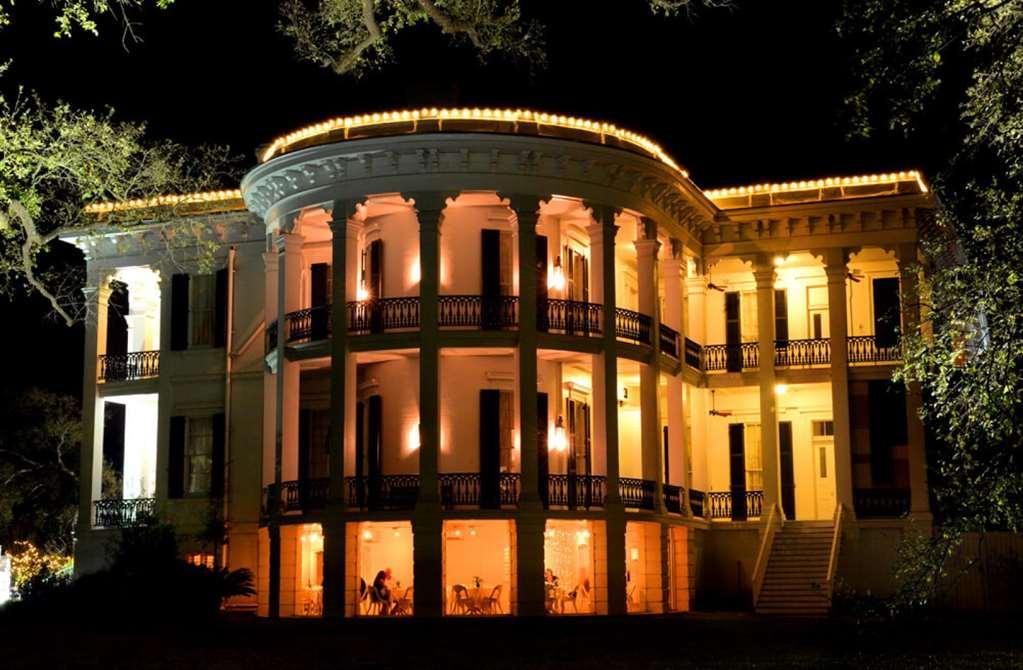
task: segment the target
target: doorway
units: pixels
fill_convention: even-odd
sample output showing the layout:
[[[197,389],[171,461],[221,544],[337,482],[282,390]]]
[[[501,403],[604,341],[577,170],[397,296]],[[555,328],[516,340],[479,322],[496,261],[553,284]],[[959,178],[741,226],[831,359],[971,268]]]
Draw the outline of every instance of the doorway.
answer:
[[[812,422],[811,457],[813,468],[815,495],[815,515],[817,519],[829,519],[833,515],[837,502],[835,479],[834,438],[834,425],[832,420],[816,420]]]

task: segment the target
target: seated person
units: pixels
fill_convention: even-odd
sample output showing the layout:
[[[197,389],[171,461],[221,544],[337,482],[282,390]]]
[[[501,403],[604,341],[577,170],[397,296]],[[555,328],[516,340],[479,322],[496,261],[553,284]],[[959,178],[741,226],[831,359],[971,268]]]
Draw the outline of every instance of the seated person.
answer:
[[[389,613],[392,603],[390,586],[391,578],[391,569],[387,568],[378,572],[373,583],[373,588],[381,602],[381,614],[386,615]]]

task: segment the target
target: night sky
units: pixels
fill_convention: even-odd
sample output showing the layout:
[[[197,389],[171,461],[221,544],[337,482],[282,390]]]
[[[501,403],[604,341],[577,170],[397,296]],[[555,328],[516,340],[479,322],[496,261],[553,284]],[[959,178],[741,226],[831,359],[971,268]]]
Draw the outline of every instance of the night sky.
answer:
[[[48,100],[61,99],[80,107],[113,107],[122,118],[148,122],[151,133],[186,143],[225,143],[254,160],[254,149],[283,132],[333,116],[424,106],[524,107],[608,121],[645,134],[662,144],[702,187],[928,167],[927,148],[886,136],[867,143],[847,141],[842,105],[854,63],[848,46],[839,40],[833,27],[842,3],[837,0],[740,0],[732,10],[702,10],[696,17],[667,19],[652,16],[643,0],[522,0],[526,13],[547,25],[548,64],[532,75],[524,64],[495,61],[482,65],[468,47],[455,48],[431,25],[401,36],[390,63],[356,81],[294,59],[289,41],[276,33],[277,3],[267,0],[177,0],[171,10],[142,12],[141,42],[122,47],[118,25],[102,25],[101,39],[81,34],[70,40],[52,39],[52,18],[30,2],[18,3],[14,26],[0,34],[0,61],[13,57],[13,66],[0,84],[9,94],[17,84],[35,90]],[[0,302],[9,327],[0,330],[5,352],[17,352],[2,385],[8,389],[38,385],[78,395],[81,390],[82,330],[49,323],[41,301],[19,298]]]

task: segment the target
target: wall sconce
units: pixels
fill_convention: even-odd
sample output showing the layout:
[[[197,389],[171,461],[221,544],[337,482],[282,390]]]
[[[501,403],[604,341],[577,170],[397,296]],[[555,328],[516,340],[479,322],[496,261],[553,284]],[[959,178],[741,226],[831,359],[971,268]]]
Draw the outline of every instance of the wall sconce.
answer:
[[[784,265],[786,261],[786,258],[780,255],[776,255],[773,259],[773,264],[777,267]]]
[[[362,534],[362,536],[363,540],[368,541],[372,541],[373,539],[373,535],[371,531],[369,530],[364,530]]]
[[[559,416],[548,443],[548,451],[558,453],[566,451],[567,447],[567,438],[562,417]]]
[[[369,296],[368,292],[366,288],[364,280],[360,280],[356,292],[356,300],[360,302],[367,300]]]
[[[618,403],[619,407],[624,406],[628,400],[628,390],[626,386],[622,386],[619,393],[618,398]]]
[[[419,449],[421,444],[420,429],[420,424],[418,423],[411,426],[406,437],[409,447],[409,451],[415,451]]]
[[[630,550],[630,556],[631,560],[635,562],[639,560],[639,549],[636,547],[631,547]]]
[[[783,383],[776,383],[774,389],[776,395],[784,395],[788,393],[789,388],[787,384]]]
[[[566,282],[565,275],[562,267],[560,255],[555,258],[554,264],[548,278],[548,288],[556,291],[560,291],[564,289]]]

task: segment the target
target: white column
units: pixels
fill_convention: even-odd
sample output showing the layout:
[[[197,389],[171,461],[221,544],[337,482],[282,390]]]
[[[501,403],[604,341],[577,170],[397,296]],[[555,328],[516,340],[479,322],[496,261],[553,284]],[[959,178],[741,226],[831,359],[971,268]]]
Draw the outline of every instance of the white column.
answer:
[[[759,254],[754,263],[754,275],[757,291],[759,356],[760,411],[762,451],[762,467],[764,487],[763,513],[766,518],[770,508],[780,503],[780,471],[778,450],[774,355],[775,351],[774,334],[774,290],[775,272],[771,258]]]
[[[641,449],[643,478],[654,482],[654,511],[664,513],[663,483],[663,462],[658,400],[659,364],[659,320],[657,295],[656,258],[661,245],[653,236],[653,231],[649,231],[652,238],[634,241],[637,257],[638,295],[639,312],[651,317],[652,356],[650,361],[640,364]]]
[[[909,475],[910,489],[910,512],[915,517],[929,517],[931,513],[929,505],[924,429],[920,415],[921,401],[921,389],[919,383],[909,383],[906,389],[906,401]],[[917,335],[920,327],[918,260],[916,243],[907,243],[899,246],[897,251],[900,271],[900,291],[903,332],[909,335]]]
[[[687,297],[688,319],[685,335],[701,345],[709,344],[706,340],[706,302],[707,280],[705,276],[685,278],[685,288]]]
[[[831,372],[832,415],[834,438],[836,496],[838,501],[849,512],[854,512],[851,443],[851,427],[849,401],[848,354],[847,275],[847,252],[842,247],[823,251],[828,290]]]
[[[683,514],[689,514],[688,497],[688,489],[692,486],[687,477],[688,471],[686,443],[684,384],[681,373],[677,375],[669,375],[667,379],[667,411],[668,441],[669,445],[666,483],[684,487],[683,500]],[[678,352],[681,361],[684,355],[684,341],[686,334],[683,321],[684,309],[682,277],[685,270],[684,260],[676,257],[669,257],[661,261],[661,271],[664,284],[664,294],[665,298],[663,320],[666,325],[679,333]]]

